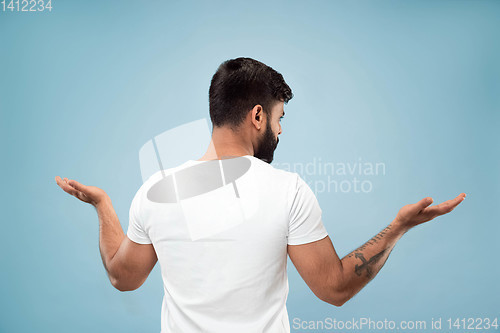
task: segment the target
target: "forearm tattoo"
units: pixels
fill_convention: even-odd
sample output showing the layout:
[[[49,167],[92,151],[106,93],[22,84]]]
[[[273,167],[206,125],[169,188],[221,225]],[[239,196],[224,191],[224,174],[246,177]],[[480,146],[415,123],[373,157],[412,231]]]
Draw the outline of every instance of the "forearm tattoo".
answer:
[[[373,273],[372,266],[374,265],[380,260],[387,249],[383,250],[372,257],[367,261],[364,257],[362,253],[355,253],[356,258],[358,258],[362,261],[362,265],[355,265],[355,273],[359,276],[361,276],[363,270],[366,270],[367,276],[368,278],[372,278],[374,274]]]
[[[368,278],[372,278],[378,270],[374,272],[374,266],[383,258],[385,253],[387,252],[388,248],[384,249],[367,260],[364,255],[363,252],[368,246],[376,243],[384,237],[387,232],[391,229],[391,226],[389,225],[375,236],[367,242],[357,249],[349,254],[347,258],[354,256],[360,260],[360,264],[355,264],[355,272],[358,276],[362,275],[363,271],[366,271],[366,275]]]

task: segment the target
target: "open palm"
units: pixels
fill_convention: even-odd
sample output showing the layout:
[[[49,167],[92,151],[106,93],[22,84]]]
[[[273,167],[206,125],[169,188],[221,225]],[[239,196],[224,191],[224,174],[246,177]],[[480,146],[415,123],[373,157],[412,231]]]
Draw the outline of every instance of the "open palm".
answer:
[[[98,204],[108,197],[105,191],[97,187],[84,185],[74,180],[66,178],[62,179],[60,176],[56,176],[55,179],[56,183],[66,192],[74,196],[80,200],[87,203],[94,205],[94,206]]]
[[[462,202],[465,198],[465,193],[461,193],[456,198],[449,200],[437,205],[431,206],[433,199],[429,197],[423,199],[416,203],[403,206],[399,211],[396,218],[403,226],[412,227],[431,220],[438,216],[446,214],[450,212]]]

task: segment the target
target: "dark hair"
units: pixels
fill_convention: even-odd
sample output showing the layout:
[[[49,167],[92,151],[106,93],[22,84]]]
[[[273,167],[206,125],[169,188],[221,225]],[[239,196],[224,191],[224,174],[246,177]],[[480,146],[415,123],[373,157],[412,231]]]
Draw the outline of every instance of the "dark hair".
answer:
[[[217,126],[230,125],[234,130],[242,123],[247,114],[255,105],[260,104],[266,114],[270,114],[271,109],[277,102],[281,101],[286,104],[293,96],[292,91],[283,78],[281,74],[272,68],[256,60],[249,58],[239,57],[241,58],[231,59],[226,61],[221,64],[212,78],[209,90],[209,107],[210,117],[214,127]]]

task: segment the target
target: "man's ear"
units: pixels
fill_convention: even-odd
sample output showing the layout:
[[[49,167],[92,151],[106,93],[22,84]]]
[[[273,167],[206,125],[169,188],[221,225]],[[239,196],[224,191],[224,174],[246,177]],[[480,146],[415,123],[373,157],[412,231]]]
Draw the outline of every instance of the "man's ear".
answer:
[[[251,111],[251,120],[255,127],[259,130],[260,130],[264,123],[264,115],[262,106],[258,104],[259,105],[255,105],[253,109]]]

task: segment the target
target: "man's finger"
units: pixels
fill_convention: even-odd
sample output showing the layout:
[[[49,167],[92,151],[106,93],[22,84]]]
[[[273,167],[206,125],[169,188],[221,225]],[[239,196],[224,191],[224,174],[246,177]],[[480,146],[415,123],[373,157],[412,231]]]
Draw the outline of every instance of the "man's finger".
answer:
[[[61,188],[67,192],[70,190],[75,190],[67,184],[64,180],[65,179],[61,179],[61,177],[57,176],[55,178],[56,182]]]
[[[56,176],[55,179],[57,184],[66,192],[72,195],[78,199],[87,203],[91,203],[91,199],[90,198],[85,192],[79,189],[84,188],[88,189],[88,187],[82,184],[75,181],[71,181],[66,178],[62,179],[58,176]]]
[[[71,179],[72,180],[68,180],[68,184],[72,187],[84,193],[87,193],[88,191],[87,186],[82,184],[75,180]]]
[[[450,212],[457,206],[465,199],[465,193],[462,193],[455,198],[434,206],[426,208],[424,212],[422,213],[428,214],[433,216],[437,216],[445,214]]]
[[[462,193],[455,198],[444,202],[437,206],[440,208],[440,209],[446,211],[444,212],[448,212],[452,210],[465,199],[465,195],[466,194]]]
[[[62,179],[58,176],[56,176],[56,183],[66,192],[71,195],[76,196],[78,195],[78,191],[74,188],[70,186]]]

